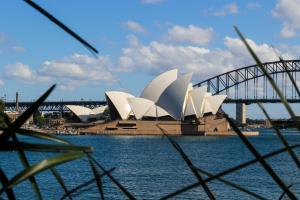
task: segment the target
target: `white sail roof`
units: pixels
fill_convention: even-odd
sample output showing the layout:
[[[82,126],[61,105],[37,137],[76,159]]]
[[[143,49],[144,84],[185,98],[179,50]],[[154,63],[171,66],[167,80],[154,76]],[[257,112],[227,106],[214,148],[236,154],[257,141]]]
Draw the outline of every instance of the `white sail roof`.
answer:
[[[94,109],[90,109],[82,106],[72,105],[66,105],[66,107],[78,117],[82,122],[86,122],[91,118],[97,117],[103,113],[107,107],[108,106],[104,106],[98,107]]]
[[[91,110],[95,113],[94,114],[98,115],[96,114],[101,114],[109,107],[107,105],[103,106],[97,107]]]
[[[205,102],[204,113],[208,113],[211,112],[212,114],[216,114],[222,104],[225,99],[226,99],[227,95],[215,95],[213,96],[206,96],[205,98]]]
[[[207,86],[203,86],[203,87],[194,88],[191,92],[190,90],[190,95],[192,99],[195,111],[195,113],[197,117],[198,118],[203,116],[204,103],[204,99],[207,93]]]
[[[104,93],[106,94],[106,95],[113,104],[115,107],[121,118],[124,120],[128,119],[128,118],[130,115],[131,111],[132,111],[127,99],[133,97],[135,97],[134,96],[128,93],[117,91],[109,91]]]
[[[150,100],[142,98],[138,98],[134,97],[135,98],[128,98],[128,101],[131,108],[134,114],[136,119],[141,119],[144,115],[150,108],[150,107],[154,105],[154,102]]]
[[[169,116],[170,114],[162,108],[156,105],[152,105],[149,109],[144,115],[144,116],[149,117],[158,117]]]
[[[208,104],[207,97],[209,97],[213,95],[210,93],[205,93],[204,101],[203,106],[203,114],[207,113],[211,113],[212,111],[212,109],[209,103]]]
[[[189,96],[185,107],[184,116],[188,116],[196,114],[196,113],[193,101],[190,95]]]
[[[177,75],[178,71],[177,69],[172,69],[174,70],[171,70],[161,74],[152,80],[144,89],[140,96],[142,98],[148,99],[154,102],[157,102],[159,98],[165,89],[173,82],[177,79]]]
[[[183,114],[184,102],[186,98],[187,89],[191,79],[192,75],[192,73],[188,73],[180,77],[169,85],[163,92],[159,98],[156,104],[164,109],[175,119],[179,120],[181,119]]]

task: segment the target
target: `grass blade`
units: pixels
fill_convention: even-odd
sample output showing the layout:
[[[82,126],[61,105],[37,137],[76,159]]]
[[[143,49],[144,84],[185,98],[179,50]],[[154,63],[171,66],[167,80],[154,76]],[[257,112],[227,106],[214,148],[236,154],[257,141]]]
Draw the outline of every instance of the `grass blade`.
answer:
[[[64,145],[46,144],[34,144],[22,142],[20,142],[20,144],[24,150],[38,151],[45,152],[69,152],[73,151],[78,152],[92,152],[93,150],[93,148],[88,146],[82,146],[68,145]]]
[[[287,73],[289,78],[292,83],[292,84],[294,87],[298,95],[299,98],[300,96],[300,91],[296,83],[296,82],[292,76],[288,69],[288,67],[285,62],[283,58],[281,58],[283,57],[279,55],[276,49],[272,46],[273,49],[275,53],[281,62],[284,68],[286,73]]]
[[[96,178],[99,177],[99,173],[100,174],[96,167],[94,163],[89,158],[89,164],[90,162],[91,168],[92,170],[96,181],[100,196],[101,199],[104,200],[104,194],[102,185],[101,176],[100,178]]]
[[[2,185],[4,188],[7,187],[7,186],[9,182],[7,177],[3,170],[0,167],[0,180],[2,184]],[[6,190],[6,194],[8,198],[8,199],[13,200],[15,200],[16,199],[14,194],[13,189],[8,189]]]
[[[292,83],[298,95],[299,98],[300,96],[300,91],[298,87],[296,82],[289,71],[288,72],[288,67],[282,57],[279,56],[279,58],[281,62],[285,69],[285,71],[288,75],[288,76]]]
[[[172,145],[180,155],[186,163],[187,164],[189,168],[196,177],[200,183],[202,182],[201,186],[202,186],[207,195],[210,199],[215,199],[214,195],[212,193],[208,187],[203,181],[202,177],[198,173],[191,161],[181,148],[178,143],[177,143],[171,138],[166,134],[165,135],[165,130],[163,128],[162,129],[158,123],[157,126],[162,132],[163,132],[165,137],[167,137],[170,142]]]
[[[257,158],[259,162],[262,166],[268,173],[282,190],[286,192],[288,196],[292,199],[297,199],[295,195],[290,191],[284,183],[275,172],[267,162],[263,159],[259,153],[249,141],[243,134],[230,118],[228,116],[225,112],[224,115],[226,119],[229,123],[230,125],[236,133],[246,146],[253,155],[253,156]]]
[[[91,45],[83,39],[77,34],[61,22],[52,15],[35,3],[31,0],[24,0],[24,1],[39,12],[47,18],[58,26],[74,38],[82,44],[89,50],[91,50],[95,53],[98,53],[98,50],[96,49]]]
[[[56,156],[43,160],[38,163],[27,168],[20,172],[12,178],[5,190],[10,188],[31,177],[33,177],[37,174],[48,169],[53,167],[64,163],[69,161],[81,158],[85,156],[85,154],[81,152],[77,152],[75,153],[67,153]],[[2,189],[0,193],[3,192],[3,189]]]
[[[257,102],[259,103],[257,103],[260,108],[266,117],[268,119],[280,140],[287,150],[288,153],[291,157],[297,166],[299,170],[300,168],[300,164],[299,160],[297,156],[294,152],[290,147],[288,143],[283,136],[280,131],[275,125],[271,119],[267,112],[261,103]]]
[[[225,179],[221,178],[216,178],[216,180],[217,180],[236,189],[248,194],[253,197],[257,199],[265,200],[267,199],[263,197],[242,187]],[[201,173],[202,173],[210,177],[211,177],[214,175],[202,169],[195,167],[195,169]]]
[[[98,174],[96,178],[91,179],[88,181],[84,183],[79,185],[72,189],[68,191],[68,193],[61,197],[61,200],[65,199],[68,196],[66,195],[70,195],[73,194],[86,187],[89,186],[95,182],[97,178],[100,178],[106,175],[106,173],[103,173],[99,175]],[[107,173],[110,173],[114,171],[115,169],[116,168],[112,168],[108,170]]]
[[[279,198],[278,200],[284,199],[282,198],[284,197],[286,193],[284,191]],[[287,187],[290,188],[294,185],[292,184]]]
[[[25,153],[16,136],[14,132],[10,135],[12,135],[13,141],[18,153],[19,157],[20,160],[24,168],[26,169],[30,168],[30,165],[26,157]],[[32,177],[30,177],[29,180],[31,184],[33,190],[35,194],[37,199],[42,199],[42,196],[38,185],[34,176]],[[10,133],[9,131],[8,133]],[[0,193],[1,195],[1,191]]]
[[[39,107],[51,93],[55,87],[57,85],[52,85],[39,99],[35,102],[24,112],[7,128],[0,136],[0,140],[7,140],[11,135],[11,133],[15,133],[30,117]]]
[[[251,165],[259,161],[256,157],[255,159],[251,160],[223,171],[208,178],[204,180],[205,183],[209,182],[226,175],[234,172],[241,169]],[[168,199],[187,191],[200,186],[201,184],[200,182],[196,182],[169,194],[159,199],[163,200]],[[263,159],[267,159],[287,151],[286,148],[282,148],[262,156]],[[292,145],[291,147],[292,149],[300,147],[300,145]]]
[[[50,170],[53,175],[56,179],[64,191],[67,197],[69,197],[70,200],[72,200],[72,198],[70,194],[68,194],[68,190],[63,179],[55,168],[50,168]]]
[[[21,160],[22,164],[26,170],[27,169],[30,168],[30,165],[22,148],[23,147],[19,145],[19,142],[15,134],[17,129],[19,129],[29,118],[38,108],[45,100],[48,97],[55,87],[55,85],[52,85],[35,103],[24,112],[12,123],[9,126],[0,136],[0,141],[6,141],[11,137],[12,137],[18,152],[20,160]],[[37,183],[34,176],[28,178],[30,182],[37,199],[42,199],[42,197]]]
[[[88,152],[92,152],[94,148],[86,146],[65,145],[45,144],[35,144],[23,142],[19,142],[18,146],[20,146],[21,147],[23,151],[27,151],[44,152],[81,152],[83,151]],[[17,151],[18,149],[14,142],[8,141],[6,142],[0,142],[0,151]]]
[[[124,194],[126,195],[128,199],[135,200],[136,198],[121,184],[109,173],[105,169],[102,165],[99,165],[101,164],[96,161],[98,160],[96,160],[89,154],[87,154],[88,158],[92,160],[103,172],[107,174],[107,175],[110,179],[123,193]]]
[[[214,195],[213,195],[208,186],[204,183],[202,178],[195,168],[191,161],[188,157],[184,152],[180,146],[171,138],[165,134],[165,135],[168,139],[172,145],[180,155],[186,163],[191,171],[201,184],[201,185],[209,198],[211,199],[215,199]]]
[[[256,158],[259,158],[259,160],[261,164],[270,175],[273,179],[283,191],[285,191],[288,196],[292,199],[296,199],[295,195],[291,192],[283,182],[277,175],[270,166],[266,163],[264,159],[263,158],[262,160],[260,155],[247,139],[235,125],[229,117],[225,114],[225,116],[230,125],[242,140],[244,143]],[[295,119],[295,115],[293,111],[284,97],[280,90],[277,86],[275,82],[264,67],[263,66],[261,62],[248,43],[242,34],[237,27],[233,27],[246,47],[260,68],[261,70],[267,78],[278,95],[293,119]]]
[[[68,141],[64,140],[53,135],[47,134],[39,131],[31,130],[27,129],[19,128],[16,132],[19,134],[27,136],[32,137],[39,139],[51,141],[59,143],[67,144],[71,144]]]
[[[234,28],[240,38],[253,58],[256,62],[258,66],[263,73],[265,75],[275,91],[288,112],[290,114],[291,118],[295,120],[296,116],[293,111],[289,104],[280,90],[271,76],[263,66],[261,61],[260,60],[254,52],[242,34],[236,26],[234,26]]]

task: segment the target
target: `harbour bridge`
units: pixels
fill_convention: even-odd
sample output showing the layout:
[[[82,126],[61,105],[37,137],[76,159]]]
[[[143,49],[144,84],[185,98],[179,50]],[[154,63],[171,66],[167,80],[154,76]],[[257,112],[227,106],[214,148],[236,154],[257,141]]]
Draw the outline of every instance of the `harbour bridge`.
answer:
[[[66,105],[77,105],[86,107],[91,109],[104,105],[106,105],[106,101],[87,101],[81,100],[83,101],[47,101],[42,104],[39,108],[39,111],[54,112],[62,112],[69,111],[66,107]],[[5,102],[5,110],[8,111],[14,111],[18,110],[22,112],[23,111],[24,111],[31,106],[33,102],[19,102],[18,105],[18,109],[16,102]]]
[[[281,101],[264,74],[257,65],[252,65],[245,67],[239,68],[213,77],[198,83],[193,86],[196,87],[207,85],[208,89],[213,95],[218,94],[225,94],[228,96],[224,103],[235,103],[237,106],[236,112],[238,121],[244,122],[246,118],[245,109],[247,104],[259,102],[266,103],[278,103]],[[287,70],[296,82],[297,84],[297,78],[300,78],[300,60],[287,60],[282,62],[281,61],[269,62],[263,63],[263,66],[274,80],[286,98],[290,103],[299,103],[300,99],[287,73]],[[68,110],[65,105],[78,105],[93,108],[106,104],[106,101],[56,101],[52,102],[44,102],[38,111],[55,111],[62,112]],[[6,102],[5,105],[7,111],[16,111],[16,102]],[[27,109],[33,102],[20,102],[17,108],[21,111]]]
[[[271,85],[264,74],[256,64],[249,66],[237,69],[218,75],[203,81],[194,85],[194,87],[199,87],[207,85],[208,89],[213,95],[218,94],[226,94],[227,96],[226,103],[244,103],[249,104],[258,102],[265,103],[279,103],[280,99]],[[293,103],[300,103],[300,98],[292,84],[291,80],[289,79],[287,71],[292,75],[293,79],[297,82],[297,75],[300,79],[300,60],[287,60],[283,62],[279,61],[263,63],[263,66],[271,76],[274,80],[277,85],[281,90],[288,102]]]

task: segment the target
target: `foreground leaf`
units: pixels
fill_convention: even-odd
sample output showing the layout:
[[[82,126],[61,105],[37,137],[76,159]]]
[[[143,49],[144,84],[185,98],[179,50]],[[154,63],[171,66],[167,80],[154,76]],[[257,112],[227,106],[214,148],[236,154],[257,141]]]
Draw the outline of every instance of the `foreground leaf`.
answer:
[[[56,156],[43,160],[40,162],[27,168],[16,175],[12,178],[5,190],[10,188],[29,178],[34,176],[39,173],[53,167],[64,163],[69,161],[81,158],[85,156],[85,154],[81,152],[76,152],[78,153],[67,153]]]
[[[24,151],[46,152],[84,152],[92,152],[93,150],[93,148],[88,146],[84,146],[66,145],[46,144],[38,144],[22,142],[18,142],[20,143],[18,144],[22,149]],[[15,143],[10,141],[6,141],[8,142],[0,142],[0,151],[18,151],[18,147],[16,147]]]
[[[221,177],[234,172],[238,170],[242,169],[253,164],[254,164],[259,161],[256,157],[255,159],[251,160],[223,171],[212,176],[204,180],[205,183],[207,183]],[[197,182],[196,182],[180,189],[165,196],[159,199],[163,200],[168,199],[187,191],[197,187],[201,185],[203,183]],[[282,153],[287,151],[287,149],[286,148],[282,148],[269,153],[262,156],[263,159],[267,159],[275,156]],[[293,149],[296,148],[300,148],[300,147],[299,143],[298,145],[291,145],[292,150]]]
[[[294,152],[290,147],[288,143],[283,136],[280,131],[275,125],[271,119],[269,115],[261,103],[257,103],[260,108],[266,117],[268,119],[280,140],[283,145],[284,145],[287,150],[288,154],[290,155],[292,159],[295,163],[298,168],[299,170],[300,168],[300,164],[299,160],[297,156]]]
[[[9,182],[7,177],[3,170],[0,168],[0,180],[2,184],[3,187],[7,187],[8,183]],[[16,199],[14,193],[12,189],[8,189],[6,190],[6,194],[8,198],[8,199],[13,200],[15,200]]]
[[[267,199],[263,197],[242,187],[227,180],[222,178],[215,178],[219,181],[223,183],[239,190],[250,195],[251,196],[257,199],[265,200]],[[210,177],[211,177],[213,176],[214,175],[202,169],[196,167],[196,170]]]
[[[248,140],[235,125],[232,121],[227,115],[228,114],[224,114],[226,118],[230,125],[241,139],[243,142],[254,156],[259,159],[260,164],[261,164],[277,184],[291,199],[297,199],[296,197],[289,189],[274,171],[260,155]],[[293,119],[296,119],[295,115],[293,111],[286,100],[274,81],[267,71],[263,66],[261,62],[248,43],[242,34],[237,27],[233,27],[246,47],[260,68],[261,70],[267,78],[285,106],[288,111],[291,115]]]
[[[36,111],[37,111],[40,106],[52,92],[56,85],[52,85],[40,98],[36,101],[24,112],[11,124],[10,125],[0,136],[0,140],[6,140],[10,137],[12,133],[16,133],[17,129],[19,129],[30,117]]]
[[[23,0],[27,3],[42,14],[58,26],[66,32],[73,37],[82,44],[89,50],[95,52],[93,53],[98,53],[97,49],[96,49],[87,42],[84,40],[78,35],[65,25],[49,13],[38,5],[31,0]]]
[[[209,198],[211,199],[215,199],[215,197],[214,196],[205,182],[204,183],[202,178],[195,168],[191,161],[188,157],[184,152],[180,146],[171,138],[165,134],[164,134],[168,139],[172,145],[177,151],[186,163],[192,172],[196,177],[201,184],[201,185]]]
[[[102,165],[89,154],[87,152],[86,156],[87,155],[89,159],[90,159],[105,173],[110,179],[123,193],[124,194],[126,195],[128,199],[135,200],[136,198],[121,184],[106,170],[105,169]]]
[[[61,200],[65,199],[67,196],[75,193],[79,194],[79,193],[83,191],[81,189],[83,189],[87,187],[88,186],[89,186],[95,182],[97,178],[100,178],[106,175],[106,173],[103,173],[97,176],[98,177],[93,178],[86,182],[79,185],[74,188],[69,190],[68,193],[63,196],[62,196]],[[114,168],[112,168],[108,170],[107,173],[110,173],[116,169]],[[80,192],[77,191],[81,190]]]
[[[91,166],[92,170],[93,173],[96,181],[100,196],[101,199],[104,200],[104,194],[102,184],[101,177],[99,177],[100,175],[99,170],[98,172],[97,168],[93,162],[93,160],[92,162],[89,158],[89,162]],[[97,178],[98,177],[100,178]]]
[[[70,144],[69,142],[53,135],[45,133],[38,131],[26,129],[21,128],[16,131],[19,134],[27,136],[32,137],[39,139],[50,141],[57,142],[57,143]]]
[[[70,194],[68,194],[68,190],[63,179],[58,172],[53,166],[51,169],[50,167],[51,172],[58,182],[64,191],[67,197],[69,197],[70,200],[72,200],[72,198]]]

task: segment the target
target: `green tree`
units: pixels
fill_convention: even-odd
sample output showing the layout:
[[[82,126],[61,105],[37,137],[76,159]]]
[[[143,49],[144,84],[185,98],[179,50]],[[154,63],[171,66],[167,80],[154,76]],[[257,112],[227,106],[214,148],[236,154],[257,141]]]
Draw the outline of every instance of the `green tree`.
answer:
[[[42,127],[46,124],[46,120],[45,117],[41,116],[43,115],[39,115],[35,117],[34,122],[37,126]]]
[[[10,120],[6,113],[4,112],[5,110],[5,104],[3,100],[0,100],[0,128],[6,128],[10,122]]]
[[[4,101],[0,99],[0,113],[4,112],[5,110],[5,105]]]

